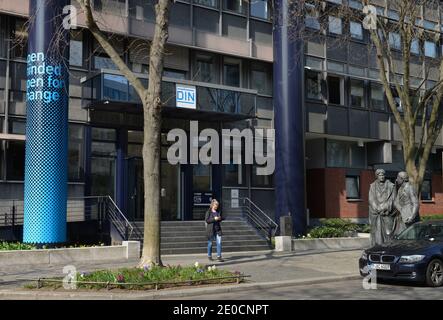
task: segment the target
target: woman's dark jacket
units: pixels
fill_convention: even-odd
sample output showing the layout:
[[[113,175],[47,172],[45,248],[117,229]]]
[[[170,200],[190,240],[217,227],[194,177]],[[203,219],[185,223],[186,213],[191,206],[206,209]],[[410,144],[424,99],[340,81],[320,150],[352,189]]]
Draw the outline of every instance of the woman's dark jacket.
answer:
[[[222,234],[221,221],[225,220],[225,218],[221,216],[222,215],[218,212],[214,212],[210,209],[206,212],[205,216],[206,226],[206,230],[208,239],[210,239],[214,236],[217,235],[222,236]],[[217,221],[215,221],[215,215],[219,215],[222,219]]]

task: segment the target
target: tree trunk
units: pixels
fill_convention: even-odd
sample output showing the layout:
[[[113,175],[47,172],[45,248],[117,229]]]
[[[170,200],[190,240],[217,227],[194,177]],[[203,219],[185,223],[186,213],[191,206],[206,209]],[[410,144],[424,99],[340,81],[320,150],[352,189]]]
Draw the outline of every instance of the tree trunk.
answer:
[[[149,65],[149,85],[147,94],[143,97],[144,121],[144,138],[143,155],[145,196],[144,223],[144,239],[142,257],[140,262],[140,266],[153,265],[162,265],[161,258],[160,244],[161,240],[161,230],[160,225],[161,219],[160,196],[160,159],[161,149],[161,112],[162,106],[161,97],[165,47],[169,34],[168,32],[170,0],[159,0],[155,7],[156,13],[156,21],[154,37],[151,43]]]
[[[161,240],[160,235],[161,211],[160,200],[160,155],[161,115],[161,109],[155,106],[156,101],[149,101],[145,103],[144,109],[147,111],[144,114],[144,135],[143,156],[144,178],[145,197],[144,216],[144,234],[143,251],[140,266],[162,265],[161,259],[160,244]]]

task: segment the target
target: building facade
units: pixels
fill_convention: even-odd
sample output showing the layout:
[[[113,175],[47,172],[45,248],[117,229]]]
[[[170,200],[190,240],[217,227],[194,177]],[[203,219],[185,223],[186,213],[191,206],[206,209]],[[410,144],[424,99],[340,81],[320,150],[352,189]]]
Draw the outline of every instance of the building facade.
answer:
[[[275,216],[274,176],[258,176],[256,165],[171,165],[165,160],[169,145],[166,136],[170,129],[179,128],[189,131],[189,120],[199,120],[199,129],[214,128],[220,132],[225,128],[274,128],[273,87],[273,32],[271,4],[267,1],[217,0],[178,0],[171,6],[170,33],[165,64],[161,176],[162,219],[166,221],[200,220],[211,196],[222,200],[222,209],[228,213],[237,206],[239,198],[247,197],[271,217]],[[368,214],[368,189],[376,168],[385,168],[389,178],[394,178],[397,171],[404,170],[400,134],[388,106],[379,80],[374,52],[371,48],[366,30],[357,22],[331,16],[321,36],[317,33],[321,27],[315,16],[306,16],[306,27],[317,35],[304,40],[303,105],[305,119],[306,187],[307,207],[310,218],[339,217],[366,219]],[[70,50],[69,151],[69,198],[109,194],[130,220],[143,220],[143,187],[141,154],[143,139],[141,106],[134,91],[84,26],[83,16],[78,16],[79,29],[71,31]],[[2,200],[23,199],[26,107],[26,75],[28,0],[0,1],[0,138],[0,196]],[[149,39],[153,38],[154,8],[145,0],[94,0],[94,6],[100,26],[107,31],[114,46],[134,72],[147,82]],[[431,156],[422,192],[421,214],[443,213],[442,158],[443,138],[441,134]],[[191,111],[176,108],[174,95],[176,84],[196,86],[197,108]],[[423,8],[422,23],[432,28],[443,29],[443,7]],[[434,63],[442,55],[440,42],[426,42],[421,44],[427,56],[423,63]],[[375,4],[384,15],[396,15],[389,7],[389,1],[375,0]],[[348,5],[361,10],[360,1],[330,0],[327,5]],[[438,73],[435,66],[428,82],[437,81]],[[334,41],[344,35],[349,35],[349,41]],[[423,65],[415,64],[416,70],[424,70]]]

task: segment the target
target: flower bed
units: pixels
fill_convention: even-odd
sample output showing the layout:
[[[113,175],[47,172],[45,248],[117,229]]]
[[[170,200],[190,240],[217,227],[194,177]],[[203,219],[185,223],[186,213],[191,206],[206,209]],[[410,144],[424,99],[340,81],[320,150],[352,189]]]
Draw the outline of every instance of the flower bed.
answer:
[[[216,266],[201,266],[198,262],[193,266],[183,267],[179,265],[162,267],[158,266],[141,268],[124,268],[116,270],[100,270],[89,273],[78,272],[73,276],[71,284],[75,286],[75,289],[86,289],[95,290],[106,289],[145,290],[175,287],[216,283],[238,283],[242,281],[245,276],[238,272],[232,272],[216,268]],[[63,279],[59,278],[53,278],[51,279],[38,279],[37,283],[28,284],[24,286],[29,289],[45,288],[50,289],[63,289]]]

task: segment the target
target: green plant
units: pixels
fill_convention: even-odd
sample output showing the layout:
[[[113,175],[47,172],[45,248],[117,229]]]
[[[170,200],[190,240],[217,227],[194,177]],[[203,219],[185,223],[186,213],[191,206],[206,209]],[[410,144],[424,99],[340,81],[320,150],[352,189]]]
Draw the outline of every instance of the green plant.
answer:
[[[342,229],[333,227],[325,226],[321,226],[317,227],[314,227],[314,228],[310,230],[309,235],[308,237],[313,238],[326,238],[341,237],[345,237],[345,232],[347,232]]]
[[[317,226],[309,230],[307,237],[310,238],[324,238],[343,237],[347,237],[352,235],[358,232],[370,232],[370,225],[361,225],[354,223],[348,219],[332,218],[330,219],[320,219],[320,226]]]
[[[21,243],[17,243],[7,242],[3,241],[5,242],[0,242],[0,251],[22,250],[32,250],[36,249],[36,246],[28,244]]]
[[[438,214],[440,215],[434,215],[422,216],[421,219],[425,221],[434,220],[442,220],[443,218],[443,214]]]

